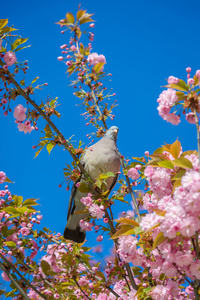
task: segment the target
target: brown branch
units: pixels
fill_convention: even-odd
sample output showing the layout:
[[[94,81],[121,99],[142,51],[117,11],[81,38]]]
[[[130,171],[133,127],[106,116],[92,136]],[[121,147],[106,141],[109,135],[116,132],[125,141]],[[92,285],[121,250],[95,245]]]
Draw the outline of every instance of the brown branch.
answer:
[[[73,280],[74,280],[77,286],[81,291],[87,299],[91,300],[91,298],[89,298],[85,292],[83,290],[77,281],[75,277],[76,276],[73,276]]]
[[[108,128],[103,115],[102,114],[97,101],[94,91],[91,85],[91,83],[88,83],[89,89],[90,87],[92,97],[96,106],[96,109],[99,114],[100,118],[101,119],[106,130],[108,129]]]
[[[73,159],[77,164],[81,171],[85,176],[89,178],[89,176],[82,165],[78,160],[77,158],[72,152],[69,147],[69,145],[63,135],[51,120],[43,111],[25,92],[16,81],[12,75],[9,70],[5,70],[5,72],[8,76],[11,81],[16,87],[20,95],[24,97],[32,106],[36,108],[36,109],[40,114],[58,135],[63,143],[63,144],[69,152]],[[134,279],[129,265],[127,271],[130,277],[130,280],[134,289],[138,286],[134,283]],[[113,224],[107,211],[105,211],[106,217],[107,217],[109,221],[109,225],[113,234],[116,230]],[[89,180],[89,185],[95,195],[99,196],[99,192],[96,191],[93,186],[91,182]],[[91,94],[92,92],[94,97],[93,99],[97,102],[95,102],[99,110],[100,116],[102,115],[100,110],[95,96],[93,90],[91,90]],[[130,191],[131,196],[133,195],[132,199],[135,199],[131,188],[129,178],[128,180],[128,184]],[[102,119],[103,122],[106,129],[107,129],[107,126],[104,119]],[[136,204],[136,211],[138,209]],[[135,204],[136,200],[133,200]]]
[[[85,265],[84,266],[87,270],[93,277],[97,282],[101,281],[103,279],[95,275],[95,272],[88,268],[88,265],[86,264],[85,263],[79,256],[76,256],[77,260],[79,260],[81,264]],[[105,283],[105,287],[114,295],[118,298],[120,297],[111,287],[106,284],[106,281]],[[55,243],[59,245],[62,243],[57,241],[53,238],[50,238],[47,236],[48,239]],[[69,249],[65,247],[66,251],[67,250]]]
[[[24,276],[22,276],[20,272],[16,269],[14,265],[10,262],[0,253],[1,258],[5,261],[3,262],[6,262],[9,266],[11,268],[16,272],[25,283],[39,295],[44,299],[47,299],[44,295],[39,292],[41,291],[39,291],[27,280],[26,279]]]
[[[87,174],[86,173],[82,165],[78,160],[76,156],[74,155],[70,149],[69,145],[63,135],[51,120],[39,106],[38,106],[20,86],[16,81],[13,76],[8,69],[3,71],[8,75],[9,78],[16,87],[21,96],[22,96],[34,107],[52,128],[57,134],[63,143],[63,144],[70,154],[75,162],[79,165],[78,166],[83,174]]]
[[[18,280],[15,280],[11,273],[7,270],[1,262],[0,263],[0,267],[6,274],[11,281],[14,285],[16,288],[20,293],[24,299],[29,300],[30,300],[30,299],[19,285],[17,281]]]

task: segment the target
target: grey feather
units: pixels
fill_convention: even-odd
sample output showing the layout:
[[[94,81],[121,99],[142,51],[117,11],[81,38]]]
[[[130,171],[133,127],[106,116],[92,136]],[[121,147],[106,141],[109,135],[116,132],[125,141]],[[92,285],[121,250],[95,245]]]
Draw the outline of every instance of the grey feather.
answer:
[[[113,188],[117,181],[118,177],[118,173],[120,169],[120,158],[118,150],[116,144],[118,129],[116,126],[112,126],[106,133],[103,138],[93,145],[86,150],[84,155],[82,159],[82,163],[86,171],[92,180],[95,181],[98,176],[103,173],[111,172],[115,174],[115,177],[109,177],[106,181],[106,185],[104,188],[105,191]],[[65,239],[72,240],[79,243],[84,241],[85,237],[85,232],[80,228],[79,223],[81,219],[87,219],[89,215],[88,213],[75,213],[79,211],[83,211],[85,208],[84,204],[79,200],[83,197],[87,197],[87,193],[82,193],[77,189],[76,184],[80,179],[73,185],[69,203],[69,207],[68,214],[67,224],[65,228],[64,235]]]

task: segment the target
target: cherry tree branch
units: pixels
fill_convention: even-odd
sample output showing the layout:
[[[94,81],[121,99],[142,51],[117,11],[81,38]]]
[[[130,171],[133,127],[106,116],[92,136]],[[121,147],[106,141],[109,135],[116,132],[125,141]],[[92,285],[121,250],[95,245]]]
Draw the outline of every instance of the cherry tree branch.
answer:
[[[12,83],[14,84],[18,91],[20,95],[24,97],[40,114],[58,135],[63,143],[63,144],[69,152],[73,159],[77,164],[83,174],[85,174],[89,179],[89,176],[82,165],[78,160],[77,158],[72,152],[69,147],[69,145],[65,139],[63,135],[51,120],[43,111],[25,92],[20,86],[14,78],[12,74],[11,74],[9,70],[5,70],[5,72],[8,76]],[[129,278],[134,289],[137,289],[137,286],[134,280],[129,264],[126,264],[126,267]],[[116,230],[113,224],[107,211],[105,209],[105,214],[109,221],[109,225],[113,234],[117,231]],[[99,196],[99,192],[96,191],[93,186],[91,182],[89,182],[89,185],[95,195]],[[130,181],[128,179],[129,184],[128,185],[131,190],[131,195],[133,195],[134,196],[130,185]],[[104,127],[107,128],[107,127],[108,126]]]
[[[76,279],[74,275],[73,278],[73,279],[78,288],[79,288],[84,295],[87,299],[91,300],[91,298],[87,296],[87,295],[83,290]]]
[[[8,269],[6,269],[4,265],[0,262],[0,266],[2,270],[3,270],[14,285],[16,288],[20,293],[25,300],[30,300],[30,299],[26,294],[24,291],[19,285],[17,281],[18,280],[15,280],[11,273],[10,273]]]
[[[23,276],[21,274],[10,261],[8,261],[0,252],[0,256],[4,261],[5,262],[9,265],[9,267],[13,269],[20,277],[25,283],[39,295],[44,299],[47,299],[44,295],[39,292],[41,291],[39,291]]]
[[[91,85],[91,83],[88,83],[88,85],[91,91],[91,95],[93,99],[97,110],[99,114],[100,118],[102,121],[105,129],[107,130],[108,128],[103,115],[101,112],[100,108],[97,101],[94,91]]]

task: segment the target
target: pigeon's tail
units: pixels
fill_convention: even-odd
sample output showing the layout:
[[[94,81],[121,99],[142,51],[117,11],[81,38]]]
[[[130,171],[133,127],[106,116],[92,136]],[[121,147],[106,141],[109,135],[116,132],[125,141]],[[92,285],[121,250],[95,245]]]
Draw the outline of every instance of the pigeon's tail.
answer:
[[[71,229],[66,225],[64,232],[64,238],[67,240],[71,240],[78,243],[83,243],[85,239],[86,234],[84,230],[83,232],[80,227],[81,226],[77,226],[75,229]]]

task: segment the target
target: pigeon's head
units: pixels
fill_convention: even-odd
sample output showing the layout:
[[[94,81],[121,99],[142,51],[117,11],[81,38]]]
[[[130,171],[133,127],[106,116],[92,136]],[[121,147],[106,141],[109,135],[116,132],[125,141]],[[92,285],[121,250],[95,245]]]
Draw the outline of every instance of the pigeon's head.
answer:
[[[117,126],[113,126],[109,128],[105,135],[105,137],[107,137],[116,141],[117,139],[117,137],[119,129]]]

